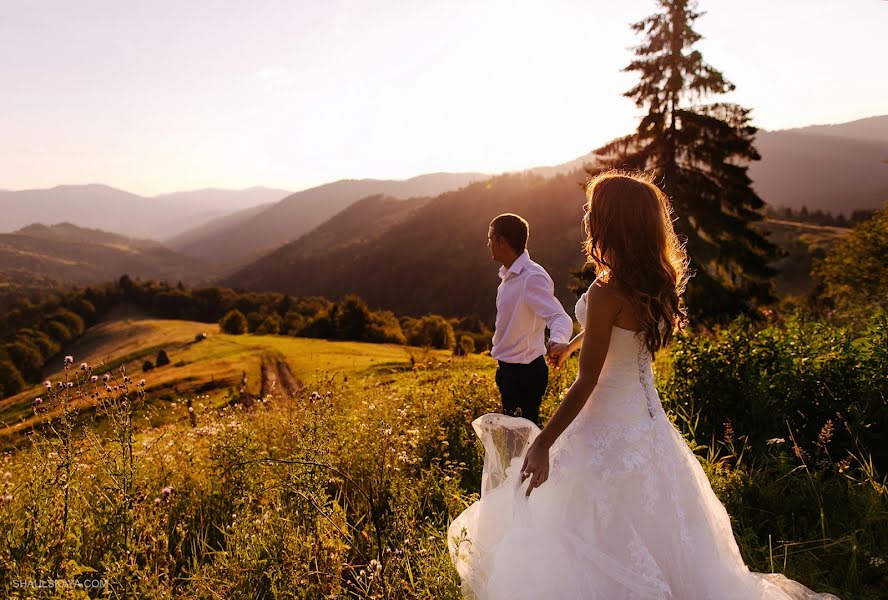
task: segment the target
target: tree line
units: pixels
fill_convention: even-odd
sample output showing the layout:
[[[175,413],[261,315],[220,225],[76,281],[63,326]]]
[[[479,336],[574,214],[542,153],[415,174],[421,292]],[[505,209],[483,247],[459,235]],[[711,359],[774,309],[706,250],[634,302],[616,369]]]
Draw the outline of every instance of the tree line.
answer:
[[[75,289],[65,294],[54,294],[38,298],[22,297],[13,302],[0,318],[0,397],[8,397],[41,380],[46,363],[103,317],[113,306],[123,303],[135,305],[156,318],[178,319],[213,323],[218,322],[223,332],[237,334],[252,333],[380,343],[393,343],[452,350],[459,355],[489,349],[491,332],[481,319],[475,316],[449,319],[433,314],[416,317],[395,315],[392,311],[372,310],[358,295],[350,294],[337,301],[321,297],[297,297],[274,292],[248,292],[218,287],[188,289],[180,283],[176,285],[150,280],[139,280],[123,275],[116,281]]]
[[[809,211],[806,205],[797,210],[786,206],[777,207],[767,206],[765,210],[765,215],[770,218],[794,222],[815,224],[823,226],[846,227],[852,227],[872,217],[877,211],[873,209],[862,209],[854,210],[848,217],[842,213],[834,214],[830,211],[819,209]]]

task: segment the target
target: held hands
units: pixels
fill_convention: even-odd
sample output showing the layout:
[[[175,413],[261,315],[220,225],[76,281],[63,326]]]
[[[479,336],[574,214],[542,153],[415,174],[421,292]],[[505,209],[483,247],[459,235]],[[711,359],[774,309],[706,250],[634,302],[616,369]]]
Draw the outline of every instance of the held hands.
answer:
[[[540,486],[548,479],[549,473],[549,448],[543,444],[539,443],[539,438],[529,446],[521,471],[521,482],[523,483],[527,478],[531,479],[526,491],[526,497],[529,497],[533,489]]]
[[[560,344],[549,341],[546,346],[547,348],[547,362],[556,369],[559,369],[570,356],[571,352],[569,344]]]

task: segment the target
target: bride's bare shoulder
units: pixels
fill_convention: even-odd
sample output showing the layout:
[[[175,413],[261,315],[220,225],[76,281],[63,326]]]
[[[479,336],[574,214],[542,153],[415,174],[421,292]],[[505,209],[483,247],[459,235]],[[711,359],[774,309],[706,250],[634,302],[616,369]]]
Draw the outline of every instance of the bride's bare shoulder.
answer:
[[[590,313],[594,312],[598,314],[616,315],[622,306],[623,302],[622,296],[615,288],[613,284],[605,280],[599,279],[594,280],[587,293],[587,308]]]

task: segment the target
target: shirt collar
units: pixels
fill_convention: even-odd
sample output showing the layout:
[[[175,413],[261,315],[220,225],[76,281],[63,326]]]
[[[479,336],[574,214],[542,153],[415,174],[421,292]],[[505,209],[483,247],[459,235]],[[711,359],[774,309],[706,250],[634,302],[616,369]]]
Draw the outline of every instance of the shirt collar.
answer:
[[[527,266],[530,260],[529,252],[526,248],[516,259],[507,270],[504,266],[500,266],[499,273],[500,278],[504,280],[509,277],[509,273],[513,276],[520,274],[523,269]]]

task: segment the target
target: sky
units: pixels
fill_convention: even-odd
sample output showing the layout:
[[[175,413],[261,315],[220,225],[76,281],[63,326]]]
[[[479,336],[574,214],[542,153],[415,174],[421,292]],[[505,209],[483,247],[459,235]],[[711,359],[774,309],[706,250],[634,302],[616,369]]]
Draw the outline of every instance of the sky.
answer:
[[[243,188],[258,185],[296,190],[343,178],[403,179],[424,173],[474,171],[493,173],[567,162],[634,128],[642,112],[621,94],[635,84],[636,74],[622,72],[640,40],[628,25],[654,12],[654,0],[255,0],[0,0],[0,189],[46,188],[61,184],[102,183],[144,195],[210,187]],[[887,113],[888,0],[701,0],[699,8],[708,12],[695,23],[704,57],[738,87],[726,99],[751,108],[755,125],[769,130],[841,122]]]

